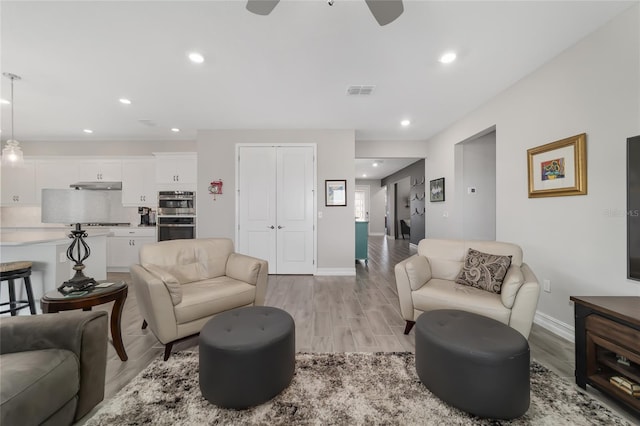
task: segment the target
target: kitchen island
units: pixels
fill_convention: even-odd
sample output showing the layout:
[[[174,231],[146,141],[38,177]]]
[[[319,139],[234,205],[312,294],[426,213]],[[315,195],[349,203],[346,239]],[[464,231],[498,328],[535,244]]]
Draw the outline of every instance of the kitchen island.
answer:
[[[49,291],[57,289],[62,283],[73,276],[73,262],[67,259],[66,252],[71,242],[68,235],[71,228],[1,228],[0,233],[0,258],[2,262],[21,261],[33,261],[31,280],[37,311],[41,313],[39,301],[43,294]],[[86,276],[99,280],[106,280],[107,243],[108,229],[92,229],[87,231],[88,236],[85,240],[90,248],[91,252],[90,257],[84,261],[85,267],[84,272]],[[16,282],[17,299],[26,299],[25,289],[21,282]],[[0,299],[1,303],[8,301],[8,292],[2,291]],[[28,314],[28,310],[21,310],[18,314]]]

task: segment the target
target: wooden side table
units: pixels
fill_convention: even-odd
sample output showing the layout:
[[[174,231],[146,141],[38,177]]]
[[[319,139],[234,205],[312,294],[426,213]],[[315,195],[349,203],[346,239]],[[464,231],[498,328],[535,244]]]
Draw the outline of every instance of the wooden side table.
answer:
[[[43,313],[54,313],[62,311],[80,309],[86,311],[90,311],[93,306],[115,301],[111,314],[111,323],[110,325],[113,345],[118,355],[122,361],[127,361],[128,357],[123,344],[121,333],[121,320],[124,303],[126,299],[128,291],[128,287],[125,282],[121,281],[115,283],[108,287],[97,287],[85,292],[72,293],[65,295],[56,290],[46,293],[41,299],[41,306]]]
[[[635,413],[640,414],[640,399],[623,392],[610,382],[611,376],[620,376],[640,384],[640,297],[628,296],[571,296],[570,300],[574,302],[575,312],[575,376],[577,385],[586,390],[587,384],[597,389],[631,408]],[[626,361],[620,362],[618,357],[624,357]]]

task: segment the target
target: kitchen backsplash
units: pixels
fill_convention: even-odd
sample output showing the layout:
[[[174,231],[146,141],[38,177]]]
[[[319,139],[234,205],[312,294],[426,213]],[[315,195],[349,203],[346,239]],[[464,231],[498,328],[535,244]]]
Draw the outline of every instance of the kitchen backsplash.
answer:
[[[41,223],[41,206],[10,206],[8,207],[0,207],[0,227],[59,227],[64,224]],[[133,226],[137,226],[140,222],[140,217],[136,207],[123,207],[121,203],[121,191],[108,191],[111,200],[110,223],[129,223]]]

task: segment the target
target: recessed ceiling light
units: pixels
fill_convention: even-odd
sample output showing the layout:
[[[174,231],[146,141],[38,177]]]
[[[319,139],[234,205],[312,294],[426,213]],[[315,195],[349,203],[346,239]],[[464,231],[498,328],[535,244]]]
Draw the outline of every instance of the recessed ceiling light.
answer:
[[[204,58],[200,53],[194,52],[192,52],[188,54],[188,56],[191,61],[195,63],[202,63],[204,62]]]
[[[0,104],[10,104],[10,101],[9,101],[5,99],[0,99]]]
[[[374,167],[378,167],[378,163],[376,162],[375,162],[371,165]]]
[[[439,59],[439,62],[446,64],[452,63],[457,57],[456,53],[452,51],[444,53]]]
[[[120,98],[119,101],[120,103],[128,105],[131,104],[131,100],[124,98]]]
[[[178,128],[171,128],[171,131],[174,132],[180,132],[180,129]]]
[[[93,133],[93,130],[89,129],[83,129],[83,132],[89,134]]]
[[[410,120],[406,119],[404,120],[402,120],[400,124],[405,127],[410,125],[411,124]]]
[[[367,177],[367,175],[365,174],[363,174],[362,177]]]

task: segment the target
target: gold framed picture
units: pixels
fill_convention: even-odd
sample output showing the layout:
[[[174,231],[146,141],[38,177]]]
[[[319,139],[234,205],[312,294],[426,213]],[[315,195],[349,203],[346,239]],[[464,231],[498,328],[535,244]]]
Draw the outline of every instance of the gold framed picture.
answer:
[[[528,162],[528,198],[579,195],[587,195],[586,133],[577,135],[527,150]]]

